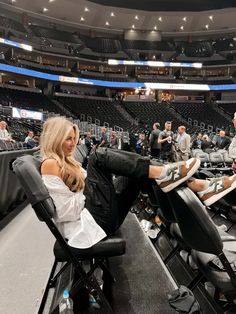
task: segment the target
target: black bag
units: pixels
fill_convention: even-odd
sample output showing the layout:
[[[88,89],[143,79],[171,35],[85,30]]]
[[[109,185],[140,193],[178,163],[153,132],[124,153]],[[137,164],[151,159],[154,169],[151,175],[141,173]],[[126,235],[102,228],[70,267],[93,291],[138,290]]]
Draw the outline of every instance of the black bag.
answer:
[[[175,309],[178,313],[199,314],[201,313],[200,306],[196,299],[191,290],[190,290],[186,287],[182,285],[180,287],[167,295],[170,306]]]

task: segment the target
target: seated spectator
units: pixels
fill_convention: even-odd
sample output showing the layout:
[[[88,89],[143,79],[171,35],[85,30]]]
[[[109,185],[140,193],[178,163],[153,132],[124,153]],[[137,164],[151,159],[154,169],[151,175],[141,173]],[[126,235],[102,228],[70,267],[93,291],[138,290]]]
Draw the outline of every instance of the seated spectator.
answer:
[[[29,132],[28,130],[27,136],[24,141],[26,143],[26,145],[31,138],[32,140],[34,136],[34,132],[30,130]]]
[[[201,149],[205,152],[210,151],[214,146],[214,145],[207,134],[204,134],[202,138],[202,140]]]
[[[11,136],[8,131],[7,128],[7,123],[4,121],[0,121],[0,140],[15,142],[11,137]]]
[[[224,130],[220,130],[219,134],[216,139],[215,148],[216,150],[220,149],[224,149],[227,150],[229,148],[231,141],[225,134],[225,131]]]
[[[202,147],[202,133],[198,133],[197,137],[194,141],[193,139],[192,145],[192,149],[197,149],[197,148],[201,149]]]
[[[93,139],[91,133],[92,132],[87,132],[84,136],[84,143],[87,147],[88,149],[89,154],[94,144]]]
[[[39,149],[39,138],[38,136],[34,136],[33,138],[28,139],[27,143],[27,147],[32,149],[33,148],[37,149],[38,147]]]
[[[90,154],[87,173],[73,157],[79,136],[78,126],[61,117],[55,117],[47,120],[44,124],[41,140],[41,152],[42,158],[41,171],[43,180],[55,204],[56,212],[54,219],[59,229],[72,247],[84,249],[92,246],[107,236],[113,234],[123,222],[131,206],[138,195],[142,185],[148,186],[147,182],[157,183],[164,192],[168,192],[189,179],[197,170],[201,162],[195,158],[171,164],[164,165],[134,153],[99,147]],[[229,178],[225,177],[208,180],[191,179],[187,185],[197,194],[204,204],[208,205],[213,203],[236,187],[236,175]],[[118,175],[115,179],[111,178],[113,173]]]

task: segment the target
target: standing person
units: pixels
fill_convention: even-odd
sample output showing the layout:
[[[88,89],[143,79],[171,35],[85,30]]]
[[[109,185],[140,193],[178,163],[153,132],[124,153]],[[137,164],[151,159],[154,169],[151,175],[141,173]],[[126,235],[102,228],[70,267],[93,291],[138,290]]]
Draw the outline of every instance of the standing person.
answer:
[[[160,130],[160,124],[157,122],[153,124],[153,129],[150,135],[149,146],[150,146],[151,154],[152,157],[160,158],[161,144],[159,143],[158,142],[159,135],[161,131]]]
[[[173,151],[173,138],[174,134],[172,130],[171,131],[172,125],[173,124],[169,121],[166,121],[165,124],[165,129],[159,133],[158,143],[161,144],[161,159],[165,162],[171,162],[174,160]]]
[[[233,159],[233,162],[232,167],[235,172],[236,170],[236,112],[235,112],[232,118],[232,121],[235,132],[235,135],[229,147],[229,157]]]
[[[178,134],[176,140],[176,153],[177,159],[178,161],[185,160],[185,161],[189,159],[190,151],[190,135],[186,133],[186,129],[185,126],[179,126],[178,129]]]
[[[55,205],[55,213],[54,220],[63,236],[68,239],[68,244],[73,247],[84,249],[92,246],[107,236],[113,234],[123,222],[133,202],[137,198],[141,185],[151,180],[156,182],[164,192],[168,192],[187,180],[193,175],[200,165],[200,160],[192,158],[186,162],[183,161],[168,165],[154,162],[147,157],[124,151],[100,147],[90,153],[87,172],[81,167],[80,163],[75,160],[73,156],[79,137],[78,127],[74,124],[62,117],[55,117],[47,120],[44,124],[40,144],[42,159],[41,170],[42,178]],[[194,190],[205,203],[212,203],[236,187],[236,176],[229,178],[223,177],[224,187],[217,181],[218,190],[214,189],[215,185],[205,180],[190,180],[189,187]],[[114,180],[112,174],[113,174],[119,175]]]
[[[104,127],[102,127],[101,130],[101,137],[99,147],[108,147],[109,145],[107,135],[107,129]]]

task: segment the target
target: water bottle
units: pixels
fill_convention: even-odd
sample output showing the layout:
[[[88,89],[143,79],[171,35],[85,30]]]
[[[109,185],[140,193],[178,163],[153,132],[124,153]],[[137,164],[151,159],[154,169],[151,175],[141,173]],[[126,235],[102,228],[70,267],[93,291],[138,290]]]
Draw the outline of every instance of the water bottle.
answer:
[[[71,298],[70,299],[68,290],[64,290],[63,294],[63,298],[61,300],[59,304],[59,313],[62,314],[73,314],[73,302]]]

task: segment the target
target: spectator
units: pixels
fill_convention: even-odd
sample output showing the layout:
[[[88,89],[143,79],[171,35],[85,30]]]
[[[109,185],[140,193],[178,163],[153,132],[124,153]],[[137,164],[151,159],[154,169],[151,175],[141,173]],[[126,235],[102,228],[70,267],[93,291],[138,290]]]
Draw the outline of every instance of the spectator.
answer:
[[[219,135],[216,140],[215,147],[216,150],[220,149],[224,149],[227,150],[229,148],[231,141],[225,134],[225,131],[224,130],[220,130]]]
[[[202,143],[201,147],[204,152],[209,152],[214,150],[211,149],[215,146],[214,145],[207,134],[204,134],[202,138]]]
[[[148,145],[148,140],[147,142],[146,134],[144,133],[140,133],[139,136],[138,140],[137,140],[135,149],[136,153],[142,155],[142,156],[146,156],[147,155]]]
[[[202,147],[202,135],[203,137],[202,133],[198,133],[197,137],[194,141],[193,139],[192,148],[193,149],[198,149],[196,148],[201,149]]]
[[[0,140],[15,142],[11,137],[11,136],[8,131],[7,128],[7,123],[4,121],[0,121]]]
[[[185,161],[189,159],[190,151],[190,135],[186,133],[186,129],[185,126],[179,126],[178,129],[178,134],[176,140],[176,146],[175,144],[176,149],[176,153],[177,159],[178,161],[182,160],[186,160]]]
[[[104,127],[102,127],[101,130],[101,137],[99,147],[108,147],[109,145],[107,137],[107,129]]]
[[[158,142],[159,135],[161,131],[160,130],[160,124],[157,122],[153,124],[153,129],[150,135],[150,139],[149,143],[151,155],[153,157],[160,158],[161,144],[159,143]]]
[[[33,148],[38,149],[39,147],[39,137],[37,136],[33,136],[33,138],[29,138],[27,142],[27,147],[31,149]]]
[[[117,135],[115,131],[112,131],[111,134],[110,143],[109,147],[111,148],[118,149],[119,142],[118,139]]]
[[[30,130],[31,131],[28,131],[27,137],[26,137],[24,142],[27,144],[30,139],[33,139],[34,135],[34,132]]]
[[[172,125],[173,124],[169,121],[166,121],[165,124],[165,129],[159,134],[158,143],[161,144],[161,158],[163,161],[167,161],[169,162],[174,161],[173,148],[173,138],[174,134],[172,130],[171,131]]]

